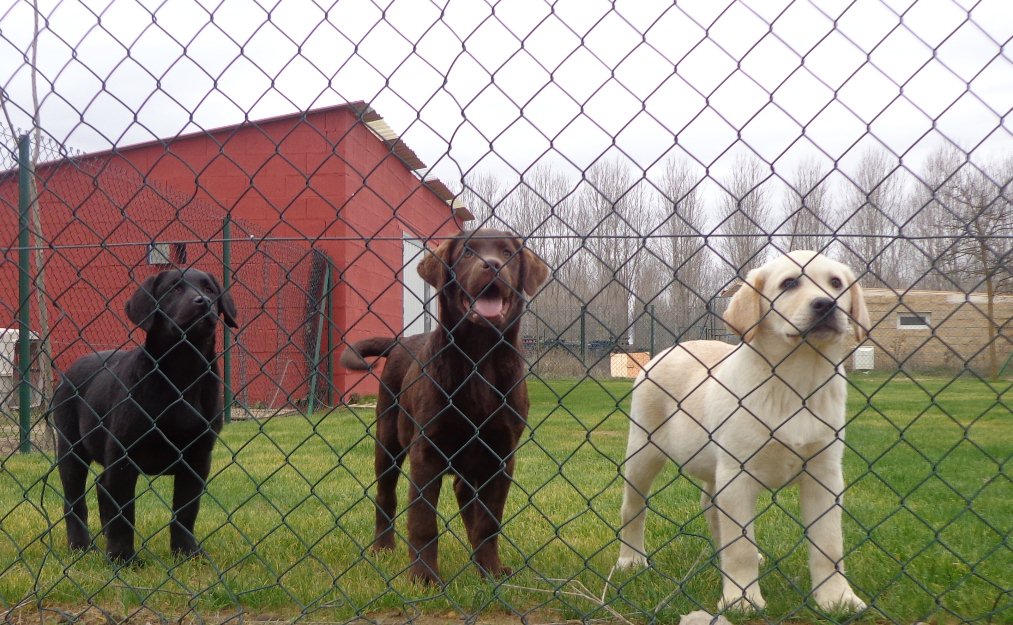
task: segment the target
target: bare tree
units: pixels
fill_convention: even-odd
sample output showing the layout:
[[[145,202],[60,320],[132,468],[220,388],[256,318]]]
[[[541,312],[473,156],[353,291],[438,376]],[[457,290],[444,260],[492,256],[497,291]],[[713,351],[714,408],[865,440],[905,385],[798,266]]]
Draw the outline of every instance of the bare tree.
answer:
[[[938,211],[939,229],[953,234],[953,244],[945,251],[953,265],[973,290],[984,288],[986,299],[986,314],[988,322],[988,356],[990,377],[997,378],[999,370],[999,358],[997,349],[998,323],[995,314],[995,296],[1013,290],[1013,273],[1009,238],[1013,233],[1013,158],[1007,157],[982,168],[966,160],[936,191],[936,196],[943,210]]]
[[[915,283],[919,288],[938,290],[972,290],[973,286],[967,282],[965,273],[959,265],[959,259],[950,252],[956,242],[955,232],[945,230],[939,226],[948,219],[949,210],[941,201],[943,196],[940,192],[966,161],[966,154],[953,146],[941,146],[927,157],[909,198],[913,215],[910,232],[913,243],[919,250],[920,256],[912,259],[915,275]]]
[[[583,248],[588,270],[588,291],[586,299],[591,317],[603,338],[620,341],[629,334],[640,272],[648,253],[644,245],[644,237],[657,225],[656,212],[647,200],[646,192],[647,182],[643,177],[635,178],[628,162],[618,158],[600,160],[586,171],[579,195],[580,230],[587,235]]]
[[[863,154],[846,193],[843,214],[842,241],[855,266],[867,268],[868,272],[862,279],[867,286],[901,287],[910,283],[910,277],[904,274],[905,245],[903,227],[908,221],[905,209],[903,171],[897,158],[882,150],[869,150]]]
[[[798,250],[808,250],[825,251],[833,241],[833,231],[834,209],[828,174],[815,159],[808,159],[800,162],[794,171],[787,186],[783,204],[784,213],[786,217],[785,229],[787,240],[787,251]]]
[[[667,276],[669,282],[665,300],[667,317],[676,327],[671,329],[681,333],[699,322],[706,313],[708,301],[718,287],[714,278],[712,252],[708,246],[705,233],[705,207],[699,192],[700,174],[684,160],[669,159],[666,163],[658,186],[661,205],[660,211],[665,218],[660,230],[667,248],[665,256],[668,260],[669,272]]]
[[[722,185],[724,192],[719,202],[722,219],[716,230],[720,234],[719,247],[723,261],[733,269],[737,275],[744,276],[753,267],[762,263],[765,249],[770,243],[770,225],[772,210],[769,200],[769,193],[765,183],[770,174],[769,167],[755,156],[737,158],[732,172]]]

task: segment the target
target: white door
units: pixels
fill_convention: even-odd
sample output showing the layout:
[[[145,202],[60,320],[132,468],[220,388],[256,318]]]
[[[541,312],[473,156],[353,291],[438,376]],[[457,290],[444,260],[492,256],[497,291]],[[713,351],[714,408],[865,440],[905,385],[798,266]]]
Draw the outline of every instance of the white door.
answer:
[[[403,234],[403,324],[405,336],[431,331],[433,327],[433,312],[437,304],[432,299],[432,287],[419,276],[417,268],[423,257],[425,250],[424,243],[421,239],[411,238],[406,234]]]

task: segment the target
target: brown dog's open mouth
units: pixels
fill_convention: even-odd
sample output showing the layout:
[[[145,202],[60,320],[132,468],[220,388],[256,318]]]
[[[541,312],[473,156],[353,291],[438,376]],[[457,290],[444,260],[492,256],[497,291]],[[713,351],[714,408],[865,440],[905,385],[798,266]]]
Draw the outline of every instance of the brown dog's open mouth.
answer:
[[[476,298],[472,299],[466,292],[462,292],[461,297],[462,308],[467,311],[468,319],[474,322],[484,319],[491,323],[499,325],[505,321],[509,310],[509,301],[502,293],[498,285],[493,284],[482,291]]]

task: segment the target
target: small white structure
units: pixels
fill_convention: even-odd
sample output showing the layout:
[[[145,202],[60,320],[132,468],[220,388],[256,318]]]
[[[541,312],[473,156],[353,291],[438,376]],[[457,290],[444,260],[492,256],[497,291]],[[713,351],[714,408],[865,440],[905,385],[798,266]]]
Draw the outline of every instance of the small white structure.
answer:
[[[20,331],[16,328],[0,328],[0,407],[7,407],[16,408],[18,404],[18,384],[20,377],[18,365],[18,342]],[[30,376],[32,381],[31,404],[34,408],[41,404],[41,396],[38,385],[39,371],[37,364],[33,363]],[[31,350],[33,355],[38,353],[40,341],[38,335],[32,331],[30,336]]]
[[[875,365],[875,348],[871,346],[856,347],[854,354],[853,367],[855,371],[870,371],[874,369]]]

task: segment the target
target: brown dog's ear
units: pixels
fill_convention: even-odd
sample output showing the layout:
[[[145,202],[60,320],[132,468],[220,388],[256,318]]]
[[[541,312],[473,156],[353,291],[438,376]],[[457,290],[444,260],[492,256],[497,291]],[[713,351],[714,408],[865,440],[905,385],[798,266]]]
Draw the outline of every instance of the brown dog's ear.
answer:
[[[871,323],[862,288],[855,279],[849,289],[851,300],[851,309],[849,312],[854,333],[856,340],[860,343],[866,339],[868,334],[868,329]]]
[[[751,271],[748,275],[746,280],[734,295],[723,316],[726,325],[734,332],[742,337],[743,342],[750,342],[758,329],[762,314],[762,292],[765,276],[760,268]]]
[[[419,264],[417,268],[419,274],[423,280],[437,289],[442,289],[448,278],[450,259],[450,252],[454,239],[447,239],[440,244],[435,250],[426,252],[425,256]]]
[[[217,302],[218,313],[223,316],[226,325],[232,328],[238,328],[237,321],[237,310],[231,294],[224,291],[214,275],[208,274],[220,295],[219,296]]]
[[[162,272],[145,279],[136,292],[126,302],[125,309],[128,319],[145,331],[149,331],[154,322],[157,305],[156,292],[158,280],[166,273]]]
[[[522,249],[522,255],[524,266],[524,275],[522,285],[524,292],[529,296],[533,295],[547,280],[549,273],[549,269],[542,259],[526,247]]]

